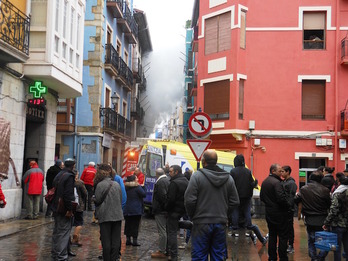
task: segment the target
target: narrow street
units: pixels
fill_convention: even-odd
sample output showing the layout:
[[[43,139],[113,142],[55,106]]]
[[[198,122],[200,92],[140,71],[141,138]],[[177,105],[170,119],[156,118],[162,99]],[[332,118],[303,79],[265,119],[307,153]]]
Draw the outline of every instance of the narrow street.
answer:
[[[30,221],[24,220],[17,220],[0,224],[0,261],[19,261],[50,260],[51,238],[53,223],[44,217],[37,220]],[[140,247],[125,246],[125,237],[122,238],[122,256],[121,260],[156,260],[151,258],[151,253],[157,250],[157,242],[158,238],[155,221],[152,217],[144,216],[141,223],[141,228],[139,237]],[[267,247],[263,247],[259,241],[255,246],[241,229],[239,238],[233,238],[228,235],[228,244],[229,260],[239,261],[260,260],[264,261],[268,259],[267,252]],[[72,249],[78,256],[68,259],[74,261],[81,260],[98,260],[98,257],[101,253],[101,245],[99,239],[99,226],[91,223],[91,216],[92,212],[86,212],[85,225],[82,232],[82,247],[73,246]],[[295,220],[295,254],[289,254],[289,260],[298,261],[310,260],[307,253],[307,236],[303,222]],[[190,261],[190,244],[184,249],[179,249],[179,253],[181,260]],[[267,226],[265,220],[257,219],[252,221],[258,225],[264,235],[267,231]],[[331,251],[326,260],[330,261],[334,259]],[[184,239],[178,239],[179,246],[183,243]]]

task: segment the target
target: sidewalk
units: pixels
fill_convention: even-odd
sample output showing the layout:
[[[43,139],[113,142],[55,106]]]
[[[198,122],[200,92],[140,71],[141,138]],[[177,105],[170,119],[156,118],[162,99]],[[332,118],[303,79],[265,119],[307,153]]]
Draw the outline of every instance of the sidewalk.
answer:
[[[13,219],[0,223],[0,239],[3,238],[22,232],[27,230],[41,226],[54,222],[54,218],[46,218],[42,212],[40,217],[36,220],[26,220],[24,219],[25,215],[22,214],[20,218]]]

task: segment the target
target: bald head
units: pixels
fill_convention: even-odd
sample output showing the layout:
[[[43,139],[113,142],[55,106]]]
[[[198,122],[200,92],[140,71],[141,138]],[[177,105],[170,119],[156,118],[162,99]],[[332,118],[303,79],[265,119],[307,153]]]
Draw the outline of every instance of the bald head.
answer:
[[[156,177],[158,178],[164,174],[164,170],[161,168],[157,168],[155,172],[156,172]]]
[[[202,157],[202,163],[203,167],[208,166],[212,166],[216,165],[218,158],[216,151],[211,149],[209,149],[205,151]]]

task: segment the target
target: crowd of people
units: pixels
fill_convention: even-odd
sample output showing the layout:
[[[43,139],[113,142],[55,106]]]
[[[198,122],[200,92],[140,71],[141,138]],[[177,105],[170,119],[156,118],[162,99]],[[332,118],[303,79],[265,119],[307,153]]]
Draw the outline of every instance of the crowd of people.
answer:
[[[304,219],[308,237],[308,254],[312,261],[324,260],[329,252],[315,247],[315,233],[321,231],[331,231],[337,235],[337,245],[334,254],[335,261],[341,260],[343,254],[347,261],[348,243],[348,171],[334,173],[334,168],[320,167],[310,175],[308,183],[298,189],[295,181],[291,176],[292,168],[286,165],[271,164],[269,176],[261,183],[260,200],[265,204],[265,215],[269,233],[263,235],[257,225],[252,223],[251,203],[254,189],[258,187],[258,181],[254,179],[250,170],[246,168],[243,154],[237,155],[234,160],[234,168],[229,173],[217,166],[217,153],[213,150],[206,150],[202,157],[202,167],[193,173],[187,168],[184,174],[180,165],[167,165],[156,170],[156,182],[153,189],[152,208],[159,236],[158,250],[151,255],[152,258],[166,258],[170,260],[178,260],[178,232],[183,226],[186,230],[186,243],[191,240],[191,260],[227,260],[227,248],[226,233],[230,227],[232,237],[238,237],[241,229],[247,229],[254,244],[259,240],[263,246],[268,245],[268,260],[288,260],[288,254],[294,253],[294,215]],[[121,227],[124,219],[124,234],[126,238],[126,246],[141,246],[138,238],[146,193],[144,186],[145,178],[139,168],[135,168],[132,174],[123,180],[109,164],[96,164],[90,161],[80,177],[75,168],[76,160],[69,158],[63,162],[59,160],[47,171],[46,180],[47,190],[55,188],[55,197],[47,206],[46,217],[54,216],[54,229],[52,235],[52,260],[67,260],[69,256],[75,255],[71,250],[71,245],[82,246],[80,235],[84,222],[83,215],[84,211],[94,211],[95,220],[99,225],[102,248],[100,259],[107,260],[119,260],[121,253]],[[27,197],[27,219],[37,219],[44,174],[35,161],[29,161],[30,168],[23,176],[24,191]],[[4,207],[7,201],[0,192],[0,207]]]

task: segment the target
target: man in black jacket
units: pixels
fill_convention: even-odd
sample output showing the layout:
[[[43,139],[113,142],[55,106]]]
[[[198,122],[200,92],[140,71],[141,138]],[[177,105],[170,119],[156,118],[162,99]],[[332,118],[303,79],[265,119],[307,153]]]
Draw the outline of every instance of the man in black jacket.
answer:
[[[68,260],[68,245],[70,238],[70,234],[72,227],[73,207],[72,201],[75,201],[74,189],[75,181],[75,175],[73,171],[75,164],[75,160],[71,158],[65,159],[64,165],[65,165],[64,169],[60,172],[58,174],[53,181],[53,184],[56,188],[55,196],[53,202],[52,207],[54,219],[54,228],[52,236],[52,252],[51,250],[53,260]]]
[[[49,168],[46,175],[46,181],[47,191],[51,189],[53,186],[53,181],[54,179],[57,175],[63,168],[64,167],[64,163],[59,159],[57,159],[54,165]],[[48,203],[45,217],[51,217],[52,213],[51,206],[52,208],[52,203]]]
[[[257,225],[252,224],[251,215],[251,199],[253,195],[253,190],[257,185],[257,180],[254,180],[252,176],[251,171],[245,167],[245,160],[243,155],[239,153],[234,159],[234,167],[230,173],[234,180],[238,193],[240,201],[239,207],[235,207],[232,212],[232,227],[234,236],[240,236],[237,232],[239,220],[239,215],[240,211],[241,211],[245,220],[245,225],[248,230],[252,230],[263,245],[266,245],[267,241],[267,237],[263,237]],[[256,243],[256,237],[251,233],[254,245]]]
[[[178,260],[177,232],[179,219],[185,214],[184,197],[185,192],[188,185],[188,181],[182,173],[182,168],[178,165],[172,165],[169,170],[169,175],[171,177],[167,195],[166,209],[168,213],[167,224],[168,246],[168,250],[172,260]]]
[[[331,202],[330,194],[330,190],[321,184],[322,179],[322,175],[315,171],[309,176],[309,183],[301,188],[295,199],[295,203],[302,203],[302,212],[305,218],[304,218],[307,230],[308,240],[308,250],[311,260],[316,260],[323,261],[329,252],[321,250],[318,255],[314,244],[315,240],[315,232],[323,230],[322,227],[326,218],[327,217]]]
[[[151,254],[151,258],[166,258],[167,240],[166,220],[167,220],[166,216],[167,212],[165,210],[165,206],[167,195],[168,188],[170,181],[161,167],[156,170],[156,176],[157,180],[154,186],[153,194],[152,209],[152,213],[154,214],[157,227],[159,235],[159,250]]]
[[[286,194],[288,198],[288,202],[290,206],[288,213],[289,229],[289,234],[288,242],[289,244],[287,250],[288,253],[294,253],[294,246],[293,248],[294,240],[294,223],[293,221],[295,208],[293,207],[295,206],[294,201],[295,195],[297,190],[297,186],[295,180],[290,176],[291,172],[291,167],[286,165],[282,167],[282,176],[284,180],[282,184],[284,187]]]
[[[284,188],[281,184],[282,180],[281,181],[282,167],[278,164],[272,164],[270,168],[270,173],[268,177],[264,180],[261,187],[260,198],[265,204],[266,212],[266,219],[269,231],[269,238],[268,249],[269,261],[277,260],[277,239],[279,236],[278,252],[280,261],[288,261],[287,252],[288,226],[288,212],[289,206],[287,198],[285,192]]]

